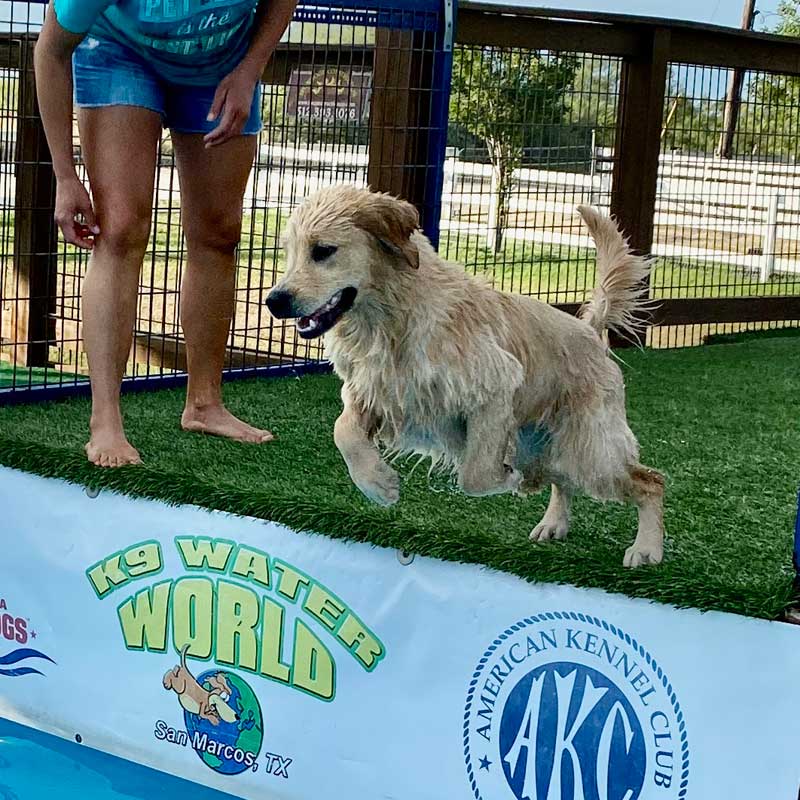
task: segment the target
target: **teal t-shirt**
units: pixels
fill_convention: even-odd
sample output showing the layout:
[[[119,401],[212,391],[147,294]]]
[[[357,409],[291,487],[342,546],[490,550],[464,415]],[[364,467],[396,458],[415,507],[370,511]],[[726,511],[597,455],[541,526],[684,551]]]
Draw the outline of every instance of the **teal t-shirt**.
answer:
[[[233,69],[241,60],[249,45],[258,0],[54,0],[56,17],[61,26],[72,33],[114,38],[137,52],[166,80],[176,83],[199,85],[214,83]]]

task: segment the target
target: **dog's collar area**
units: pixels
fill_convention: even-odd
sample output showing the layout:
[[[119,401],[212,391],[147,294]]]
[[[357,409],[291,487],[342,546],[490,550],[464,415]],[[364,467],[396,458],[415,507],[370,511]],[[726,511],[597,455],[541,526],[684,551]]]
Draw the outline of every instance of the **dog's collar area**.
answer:
[[[296,322],[296,326],[299,336],[304,339],[311,339],[319,337],[329,331],[352,306],[357,295],[357,290],[353,287],[346,287],[336,293],[324,304],[309,315],[299,317]]]

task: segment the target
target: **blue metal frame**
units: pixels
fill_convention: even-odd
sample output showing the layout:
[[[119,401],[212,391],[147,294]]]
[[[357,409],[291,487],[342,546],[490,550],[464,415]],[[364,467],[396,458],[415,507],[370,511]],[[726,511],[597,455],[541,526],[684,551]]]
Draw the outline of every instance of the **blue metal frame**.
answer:
[[[305,0],[301,0],[301,5],[305,8],[312,10],[316,9],[337,12],[354,13],[378,11],[392,13],[418,12],[439,14],[441,10],[441,0]]]
[[[297,21],[341,24],[436,32],[433,71],[434,83],[431,89],[431,115],[428,138],[425,186],[425,202],[421,221],[423,230],[436,248],[439,243],[441,210],[449,115],[449,109],[453,63],[453,43],[457,5],[456,0],[365,0],[358,9],[350,9],[340,0],[319,0],[312,5],[299,7],[294,16]]]
[[[796,587],[800,590],[800,492],[798,492],[798,507],[795,524],[794,548],[793,555],[793,563],[796,575],[795,582]]]
[[[412,8],[400,10],[393,8],[361,8],[356,11],[339,8],[325,8],[300,6],[294,14],[294,22],[312,22],[336,25],[354,25],[372,28],[386,28],[410,30],[435,31],[439,25],[432,9],[420,8]],[[367,3],[359,3],[360,6],[378,5]]]
[[[427,174],[425,189],[425,207],[422,221],[423,229],[435,248],[439,247],[442,201],[448,130],[450,101],[453,65],[453,46],[457,7],[457,0],[445,0],[437,38],[433,73],[435,82],[433,88],[431,121],[429,138]]]

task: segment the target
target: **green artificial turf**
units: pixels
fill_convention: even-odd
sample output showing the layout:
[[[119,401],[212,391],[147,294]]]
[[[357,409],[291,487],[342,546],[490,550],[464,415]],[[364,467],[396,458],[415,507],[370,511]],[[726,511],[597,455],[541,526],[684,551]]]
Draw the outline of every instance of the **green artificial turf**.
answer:
[[[759,330],[743,331],[731,333],[716,333],[707,335],[704,339],[704,344],[733,344],[768,338],[789,338],[800,337],[800,328],[794,327],[786,327],[782,328],[775,328],[764,330]]]
[[[54,380],[54,371],[50,370],[49,372],[44,369],[15,367],[8,363],[0,362],[0,389],[15,387],[21,387],[39,385]]]
[[[78,380],[87,380],[87,376],[79,376],[75,374],[58,371],[52,368],[30,368],[15,366],[7,362],[0,362],[0,389],[33,387],[47,384],[52,386],[66,383],[71,384]]]
[[[470,500],[452,491],[441,477],[429,479],[424,465],[405,477],[401,502],[389,511],[370,505],[352,485],[332,441],[332,426],[340,408],[338,380],[332,376],[238,382],[225,387],[231,410],[277,433],[279,440],[265,446],[250,446],[181,432],[178,427],[183,395],[177,390],[125,396],[124,407],[129,433],[145,459],[145,466],[107,472],[87,465],[81,449],[86,437],[88,402],[78,399],[53,404],[0,408],[0,464],[176,503],[187,502],[282,522],[297,528],[453,560],[480,563],[530,579],[593,586],[684,606],[728,611],[775,619],[792,599],[791,551],[796,489],[800,483],[798,405],[800,394],[800,342],[795,338],[771,338],[741,343],[670,351],[624,351],[631,425],[641,440],[643,461],[667,473],[666,523],[668,534],[664,565],[629,572],[621,567],[623,552],[633,539],[637,520],[634,509],[579,499],[575,503],[573,529],[566,543],[533,545],[527,534],[543,512],[547,495],[524,500],[509,496]]]

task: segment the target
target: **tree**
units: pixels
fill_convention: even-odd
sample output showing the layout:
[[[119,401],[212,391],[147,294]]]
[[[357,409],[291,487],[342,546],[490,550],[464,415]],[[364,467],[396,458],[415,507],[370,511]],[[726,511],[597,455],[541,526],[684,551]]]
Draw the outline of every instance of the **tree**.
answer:
[[[548,134],[553,126],[562,125],[569,111],[568,94],[574,82],[579,63],[577,56],[544,54],[533,51],[507,50],[485,48],[460,48],[455,53],[449,118],[485,145],[492,168],[493,202],[489,225],[489,245],[496,253],[502,249],[504,232],[508,224],[509,203],[515,172],[521,165],[525,148],[540,145],[548,140]]]
[[[800,105],[800,78],[772,73],[757,73],[750,81],[746,91],[748,99],[742,112],[734,141],[736,151],[742,153],[790,157],[795,162],[799,157],[797,130],[800,123],[798,112]],[[779,22],[769,31],[780,35],[800,37],[800,8],[797,0],[782,0],[778,8]]]
[[[587,55],[583,57],[575,80],[575,95],[581,98],[575,117],[576,121],[595,131],[595,139],[597,147],[614,147],[618,108],[617,100],[620,77],[620,63],[615,59]]]
[[[800,37],[800,8],[796,0],[782,0],[779,5],[778,12],[780,20],[772,32],[782,35]]]

